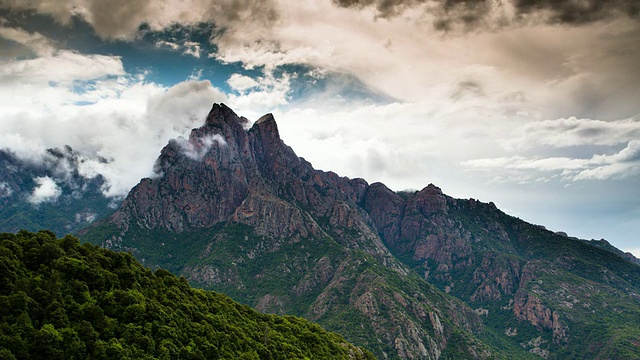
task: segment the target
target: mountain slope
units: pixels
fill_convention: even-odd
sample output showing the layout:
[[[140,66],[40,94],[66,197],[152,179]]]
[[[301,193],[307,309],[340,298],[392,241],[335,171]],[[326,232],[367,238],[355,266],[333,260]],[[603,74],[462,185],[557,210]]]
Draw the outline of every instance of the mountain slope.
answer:
[[[191,288],[183,278],[179,278],[162,269],[152,272],[145,268],[128,254],[113,252],[86,244],[81,246],[76,238],[69,236],[57,240],[52,232],[43,231],[38,233],[0,234],[0,349],[0,357],[4,359],[66,359],[181,358],[185,359],[246,358],[292,359],[296,358],[353,359],[373,359],[371,354],[346,342],[342,338],[300,318],[261,314],[220,294]]]
[[[379,357],[412,358],[571,357],[640,356],[638,332],[633,325],[639,323],[640,268],[609,251],[544,230],[502,213],[492,204],[450,198],[432,184],[415,193],[395,193],[379,183],[368,185],[364,180],[343,178],[331,172],[318,171],[281,141],[274,118],[267,114],[252,125],[224,105],[214,105],[203,127],[193,130],[189,138],[172,140],[162,151],[156,163],[157,177],[140,181],[113,216],[87,230],[84,239],[110,248],[130,251],[148,266],[162,266],[187,278],[192,284],[224,292],[263,311],[300,315],[340,332],[350,341],[367,347]]]
[[[630,358],[640,356],[640,333],[637,326],[640,322],[640,266],[621,257],[610,249],[598,247],[586,242],[569,238],[504,214],[492,204],[449,198],[433,185],[413,194],[396,194],[381,184],[372,184],[365,199],[365,205],[383,241],[398,258],[430,282],[463,300],[484,316],[485,322],[497,331],[503,332],[526,348],[545,357]]]
[[[120,202],[105,197],[101,190],[105,180],[100,176],[87,178],[79,174],[79,157],[69,146],[59,149],[49,149],[40,159],[31,161],[19,158],[9,151],[0,150],[0,232],[16,232],[23,229],[34,231],[48,229],[61,234],[73,233],[93,222],[112,213]]]
[[[522,351],[515,347],[500,352],[487,346],[478,337],[487,336],[477,315],[461,302],[444,294],[417,276],[391,254],[373,229],[369,216],[358,204],[363,201],[368,185],[364,180],[342,178],[333,173],[318,171],[281,141],[275,121],[271,115],[263,116],[247,131],[247,121],[225,106],[215,104],[203,127],[193,130],[189,139],[174,139],[163,149],[155,167],[159,176],[142,180],[129,194],[118,211],[105,222],[91,228],[82,238],[109,248],[130,251],[146,265],[164,267],[187,278],[192,284],[223,292],[262,311],[300,315],[317,322],[331,330],[339,331],[350,341],[366,347],[382,358],[437,358],[448,355],[469,358],[484,358]]]

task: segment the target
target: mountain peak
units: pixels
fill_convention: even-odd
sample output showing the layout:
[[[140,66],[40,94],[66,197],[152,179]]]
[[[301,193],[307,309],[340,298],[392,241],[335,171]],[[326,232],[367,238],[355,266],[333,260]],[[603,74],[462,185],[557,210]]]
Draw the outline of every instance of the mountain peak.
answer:
[[[249,122],[245,117],[241,117],[236,114],[233,110],[223,103],[214,103],[210,112],[207,117],[205,125],[209,127],[216,127],[220,128],[225,126],[223,125],[225,124],[233,126],[237,124],[244,128],[246,128]]]
[[[256,122],[256,124],[261,124],[271,122],[276,122],[272,113],[268,113],[259,118]]]
[[[494,205],[474,200],[462,201],[448,197],[433,183],[416,192],[393,192],[380,182],[369,185],[363,180],[338,177],[335,173],[316,170],[282,141],[272,113],[261,117],[249,130],[232,110],[222,104],[215,104],[203,127],[194,129],[187,145],[178,141],[162,150],[162,176],[144,180],[132,190],[108,224],[94,226],[89,238],[108,247],[130,251],[145,260],[147,266],[169,266],[193,283],[226,292],[262,310],[308,316],[326,326],[339,326],[349,336],[368,345],[381,358],[448,358],[467,351],[474,358],[524,358],[527,352],[538,351],[560,359],[574,353],[586,358],[606,357],[636,337],[617,340],[618,327],[635,337],[635,324],[640,323],[640,309],[636,302],[640,291],[640,268],[628,262],[605,241],[584,244],[501,213]],[[482,338],[483,327],[481,315],[514,354],[502,356],[500,348],[476,357]],[[610,309],[600,314],[593,311],[606,303],[612,308],[629,308],[626,326]],[[435,291],[430,283],[475,307],[476,311]],[[599,354],[587,346],[603,339],[610,342]],[[634,348],[619,357],[638,358],[639,348]],[[582,331],[585,325],[597,330],[587,334]]]
[[[252,127],[258,130],[262,134],[269,134],[273,138],[280,138],[278,129],[277,124],[274,117],[270,112],[257,120]]]

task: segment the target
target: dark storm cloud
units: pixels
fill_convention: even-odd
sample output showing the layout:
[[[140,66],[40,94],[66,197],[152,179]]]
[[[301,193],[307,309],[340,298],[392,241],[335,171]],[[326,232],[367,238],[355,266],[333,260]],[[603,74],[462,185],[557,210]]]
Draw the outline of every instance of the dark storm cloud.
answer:
[[[479,27],[483,24],[490,27],[499,27],[512,23],[526,22],[532,20],[541,20],[548,23],[558,23],[574,25],[584,24],[620,16],[625,16],[637,20],[640,16],[640,2],[633,0],[585,0],[581,1],[571,0],[441,0],[434,2],[426,0],[332,0],[335,4],[342,7],[353,8],[375,7],[380,18],[394,17],[405,9],[427,4],[426,11],[436,18],[434,22],[434,27],[439,30],[449,30],[459,25],[467,29]],[[513,14],[509,15],[509,9],[513,9]]]
[[[571,0],[514,0],[514,4],[518,11],[518,13],[522,15],[545,11],[549,12],[548,22],[556,23],[579,24],[588,23],[623,14],[631,18],[639,19],[640,11],[640,2],[633,0],[585,0],[581,1]]]
[[[435,8],[428,9],[437,17],[434,23],[434,27],[439,30],[449,30],[455,22],[464,24],[467,28],[475,25],[488,15],[495,3],[493,0],[440,0]],[[424,0],[332,0],[337,6],[352,8],[362,8],[374,6],[378,12],[378,16],[384,18],[392,17],[407,9],[431,2]]]

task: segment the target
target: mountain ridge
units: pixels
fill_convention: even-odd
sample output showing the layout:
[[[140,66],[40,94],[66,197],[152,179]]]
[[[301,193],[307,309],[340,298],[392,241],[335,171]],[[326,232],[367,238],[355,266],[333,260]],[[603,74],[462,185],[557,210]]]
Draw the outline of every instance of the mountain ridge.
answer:
[[[614,304],[614,309],[640,309],[632,294],[640,293],[640,269],[611,252],[552,233],[504,214],[491,203],[450,198],[432,183],[416,193],[395,193],[382,184],[341,177],[334,173],[316,170],[281,140],[274,117],[269,113],[251,125],[225,105],[215,104],[202,127],[193,130],[188,139],[172,140],[161,152],[155,167],[158,176],[141,180],[110,219],[90,228],[83,235],[86,240],[114,249],[131,251],[148,266],[166,266],[197,285],[220,290],[265,312],[290,312],[312,319],[332,330],[338,330],[355,344],[366,346],[380,357],[403,358],[439,358],[443,356],[463,356],[469,358],[524,356],[528,353],[546,357],[573,354],[592,355],[629,351],[635,355],[640,349],[619,347],[619,342],[637,335],[634,330],[623,336],[608,326],[617,319],[613,313],[598,331],[601,336],[620,336],[624,339],[602,348],[582,350],[582,343],[593,338],[578,329],[597,320],[589,308],[601,303]],[[603,292],[602,299],[587,296],[588,285]],[[613,294],[623,300],[610,299],[607,294]],[[364,332],[352,327],[363,326]]]

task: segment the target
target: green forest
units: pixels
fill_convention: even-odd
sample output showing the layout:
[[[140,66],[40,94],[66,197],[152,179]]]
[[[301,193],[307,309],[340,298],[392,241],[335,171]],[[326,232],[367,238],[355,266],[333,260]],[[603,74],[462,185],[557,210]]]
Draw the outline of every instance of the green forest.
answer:
[[[319,326],[297,317],[262,314],[219,293],[192,288],[185,279],[162,269],[152,271],[144,267],[128,253],[115,252],[79,242],[77,238],[68,235],[58,240],[52,231],[30,232],[22,231],[16,234],[0,233],[0,359],[306,359],[374,359],[370,352],[347,343],[340,335],[326,331]]]

